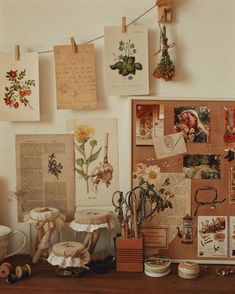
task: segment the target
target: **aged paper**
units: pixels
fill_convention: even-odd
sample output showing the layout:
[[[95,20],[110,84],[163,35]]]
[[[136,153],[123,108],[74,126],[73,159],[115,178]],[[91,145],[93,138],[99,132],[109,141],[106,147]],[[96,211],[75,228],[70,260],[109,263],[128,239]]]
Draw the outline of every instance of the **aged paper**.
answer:
[[[6,53],[0,53],[0,120],[5,121],[40,121],[39,92],[39,76],[38,53],[20,53],[20,60],[15,60],[14,54]]]
[[[158,160],[159,159],[160,159],[173,156],[180,154],[186,153],[187,151],[185,142],[184,137],[182,132],[178,133],[176,133],[165,136],[158,136],[153,140],[155,152]]]
[[[144,246],[148,248],[154,248],[163,249],[167,249],[168,247],[168,228],[164,227],[152,226],[148,226],[150,227],[143,227],[141,230],[141,231],[144,235]]]
[[[174,196],[171,200],[173,208],[172,209],[168,208],[163,211],[161,211],[153,217],[152,221],[146,220],[143,225],[145,227],[153,226],[154,225],[166,227],[168,228],[169,244],[170,244],[177,234],[177,226],[181,227],[182,225],[183,217],[187,215],[187,214],[191,215],[191,181],[188,179],[186,179],[183,173],[161,173],[161,180],[163,183],[165,179],[169,178],[170,185],[166,188],[174,194]]]
[[[56,75],[57,106],[57,109],[74,109],[91,108],[95,108],[97,104],[96,89],[96,82],[95,59],[94,45],[90,44],[86,44],[84,45],[77,45],[77,51],[75,54],[72,49],[72,46],[68,45],[54,46],[55,67]]]
[[[199,216],[198,219],[198,257],[228,257],[229,253],[228,241],[229,241],[228,235],[229,233],[229,217],[225,216]]]
[[[76,119],[67,121],[67,130],[74,133],[75,160],[75,174],[76,196],[76,206],[107,206],[112,205],[112,196],[115,191],[119,190],[119,180],[118,157],[118,146],[117,123],[117,119]]]
[[[122,33],[122,27],[105,27],[104,31],[105,51],[105,59],[106,63],[105,68],[106,73],[107,95],[145,95],[149,94],[149,79],[148,56],[148,33],[146,27],[135,25],[128,28],[126,33]]]
[[[16,135],[16,159],[17,181],[17,191],[23,193],[22,196],[18,200],[18,217],[19,221],[22,221],[24,214],[28,213],[31,209],[38,207],[52,207],[57,208],[67,216],[67,220],[71,220],[74,216],[75,204],[74,198],[75,193],[74,176],[74,155],[73,138],[71,134],[50,135]]]

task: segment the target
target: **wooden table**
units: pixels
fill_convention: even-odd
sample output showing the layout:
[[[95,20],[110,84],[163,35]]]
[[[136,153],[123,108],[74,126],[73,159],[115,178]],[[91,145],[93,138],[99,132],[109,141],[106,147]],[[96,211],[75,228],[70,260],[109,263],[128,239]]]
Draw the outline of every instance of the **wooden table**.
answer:
[[[99,274],[92,272],[88,273],[82,277],[76,278],[68,278],[60,277],[55,274],[54,268],[41,268],[37,265],[33,266],[31,278],[27,280],[20,280],[13,284],[9,284],[4,280],[0,280],[0,294],[46,294],[44,293],[71,294],[75,293],[94,294],[112,294],[119,293],[128,294],[149,293],[153,294],[182,293],[221,293],[235,293],[235,275],[220,277],[216,276],[214,267],[207,271],[202,271],[200,277],[194,280],[186,280],[177,276],[177,265],[173,264],[171,275],[161,278],[152,278],[148,277],[143,273],[130,273],[113,271],[106,274]],[[15,265],[22,265],[31,261],[28,256],[19,256],[6,260]]]

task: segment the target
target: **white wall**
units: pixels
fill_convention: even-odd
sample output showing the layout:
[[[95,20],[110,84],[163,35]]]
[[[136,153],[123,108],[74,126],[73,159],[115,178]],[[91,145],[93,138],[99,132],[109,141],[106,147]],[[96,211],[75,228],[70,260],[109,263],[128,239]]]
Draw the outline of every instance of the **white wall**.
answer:
[[[158,49],[159,32],[157,20],[157,8],[154,9],[138,21],[138,24],[148,26],[149,32],[150,91],[158,99],[200,99],[233,100],[235,96],[235,19],[234,15],[235,7],[235,0],[175,0],[175,7],[173,13],[174,22],[167,27],[169,41],[176,41],[176,46],[170,52],[176,66],[176,76],[173,82],[160,81],[153,78],[152,73],[157,61],[153,55]],[[54,44],[69,44],[72,35],[78,43],[83,43],[103,34],[103,26],[120,25],[122,16],[126,16],[129,22],[154,5],[155,0],[30,0],[0,0],[0,52],[14,51],[14,44],[20,44],[22,51],[39,51],[52,50]],[[104,63],[103,49],[104,39],[95,42],[96,54],[98,93],[98,106],[96,110],[86,111],[56,110],[55,79],[53,53],[39,54],[40,68],[40,85],[41,121],[24,123],[0,122],[0,186],[3,181],[7,185],[0,187],[0,224],[9,225],[15,229],[22,229],[29,235],[29,229],[27,225],[17,223],[16,208],[16,202],[7,200],[7,190],[15,190],[16,186],[15,157],[15,134],[24,133],[66,133],[66,119],[80,117],[117,117],[119,121],[119,141],[120,189],[126,191],[130,186],[130,166],[126,166],[130,161],[130,97],[107,97],[105,90]]]

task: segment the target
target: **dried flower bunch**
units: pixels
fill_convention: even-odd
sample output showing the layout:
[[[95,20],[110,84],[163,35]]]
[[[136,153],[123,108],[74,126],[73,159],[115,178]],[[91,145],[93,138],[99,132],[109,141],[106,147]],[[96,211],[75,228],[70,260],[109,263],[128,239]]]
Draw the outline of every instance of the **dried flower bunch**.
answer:
[[[163,49],[161,50],[160,48],[160,53],[162,50],[162,55],[159,63],[153,73],[153,76],[159,79],[163,79],[166,81],[170,81],[173,79],[175,72],[175,67],[173,63],[170,58],[170,56],[167,49],[175,44],[173,43],[170,45],[168,45],[168,39],[166,36],[166,29],[165,24],[161,30],[161,42]]]

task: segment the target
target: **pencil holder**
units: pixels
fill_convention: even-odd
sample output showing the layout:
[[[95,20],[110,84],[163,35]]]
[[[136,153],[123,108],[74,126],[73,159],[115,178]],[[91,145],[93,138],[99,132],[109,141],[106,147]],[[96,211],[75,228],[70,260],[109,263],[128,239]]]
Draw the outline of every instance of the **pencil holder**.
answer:
[[[143,272],[143,264],[144,260],[143,243],[144,245],[143,239],[143,235],[141,235],[137,238],[132,238],[118,237],[117,236],[115,245],[116,253],[116,270],[118,271],[129,272]]]

